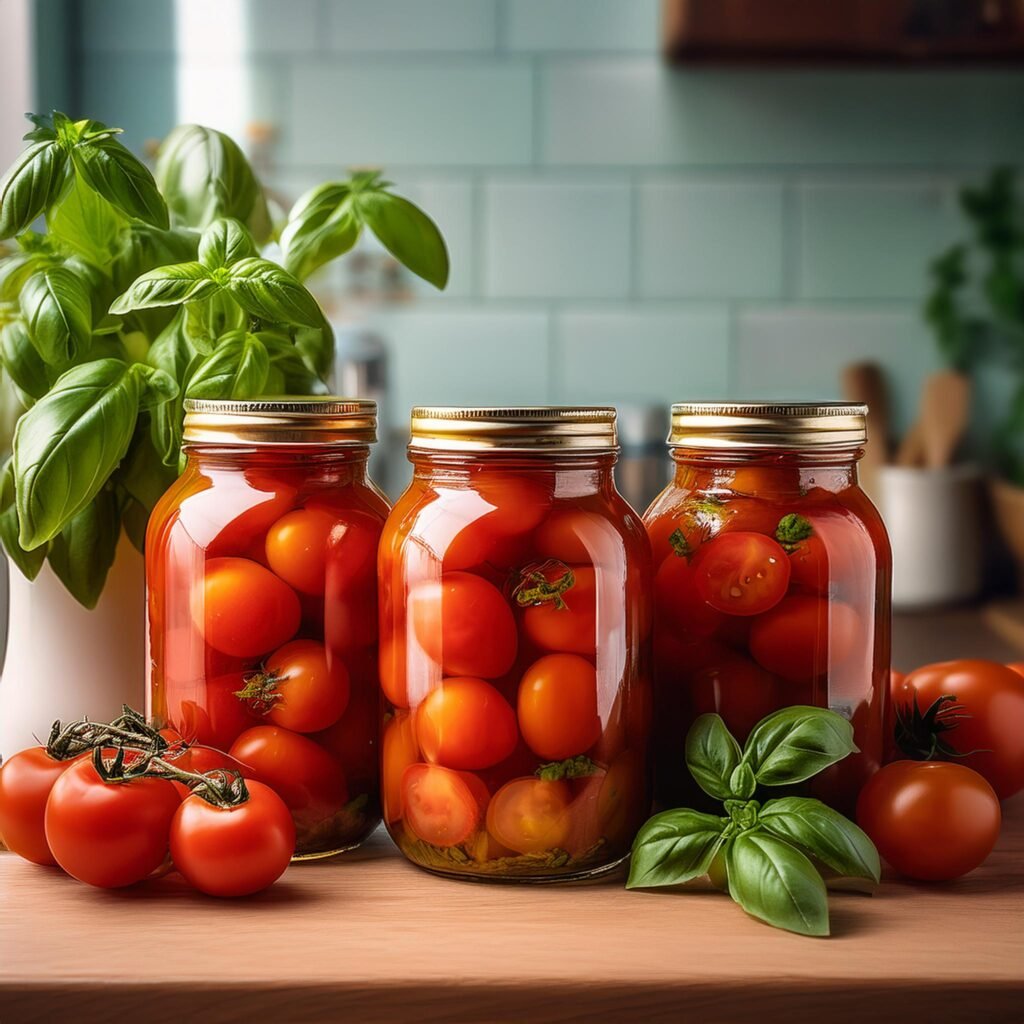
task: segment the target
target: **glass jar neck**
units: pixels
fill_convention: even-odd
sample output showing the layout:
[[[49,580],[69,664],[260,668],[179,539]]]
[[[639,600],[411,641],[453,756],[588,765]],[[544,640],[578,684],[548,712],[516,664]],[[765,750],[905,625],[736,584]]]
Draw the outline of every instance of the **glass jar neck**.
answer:
[[[830,491],[856,485],[858,481],[857,464],[864,451],[859,447],[826,450],[746,449],[712,450],[678,446],[671,448],[670,453],[675,465],[674,482],[677,487],[707,486],[706,481],[715,481],[719,476],[733,478],[739,469],[755,470],[769,489],[776,480],[781,490],[797,473],[802,489],[825,485]]]
[[[313,472],[344,468],[349,476],[357,479],[366,477],[370,447],[365,445],[328,446],[322,445],[288,445],[260,446],[218,445],[203,443],[193,443],[182,446],[188,463],[201,471],[224,471],[254,469],[287,469],[306,468]]]
[[[577,495],[614,490],[613,470],[617,459],[617,453],[547,452],[543,453],[483,452],[439,452],[409,451],[409,459],[414,468],[414,478],[424,483],[456,487],[471,487],[481,479],[518,475],[554,479],[557,490]]]

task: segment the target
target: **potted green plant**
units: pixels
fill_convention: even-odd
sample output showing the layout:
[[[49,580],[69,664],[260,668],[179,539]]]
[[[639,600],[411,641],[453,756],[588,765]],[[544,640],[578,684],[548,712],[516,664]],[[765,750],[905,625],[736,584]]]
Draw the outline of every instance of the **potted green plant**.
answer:
[[[444,240],[427,214],[393,192],[377,172],[363,172],[313,188],[276,223],[257,177],[239,147],[221,132],[195,125],[179,126],[162,144],[153,173],[118,140],[118,129],[57,113],[33,117],[27,146],[0,182],[0,242],[13,250],[0,261],[0,362],[20,405],[11,453],[0,474],[0,541],[11,563],[10,636],[0,700],[0,755],[28,743],[31,732],[72,711],[107,717],[125,701],[139,707],[144,677],[143,546],[148,513],[178,473],[184,397],[233,398],[326,392],[333,355],[333,334],[316,300],[301,282],[314,270],[351,249],[366,227],[410,270],[443,289],[449,269]]]
[[[1015,171],[1005,167],[995,169],[984,183],[962,189],[959,201],[970,227],[970,239],[949,248],[931,264],[932,287],[925,306],[925,316],[948,363],[958,370],[972,373],[987,363],[1012,383],[1008,406],[999,412],[991,440],[991,458],[995,472],[990,487],[996,519],[1017,566],[1018,576],[1024,590],[1024,204],[1018,192]]]

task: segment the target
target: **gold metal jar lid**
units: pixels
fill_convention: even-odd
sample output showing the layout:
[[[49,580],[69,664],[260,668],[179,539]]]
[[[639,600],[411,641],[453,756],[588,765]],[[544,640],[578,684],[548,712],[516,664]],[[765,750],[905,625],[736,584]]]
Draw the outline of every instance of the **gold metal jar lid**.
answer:
[[[673,404],[672,420],[668,443],[670,447],[716,450],[788,448],[824,450],[860,447],[866,442],[866,405],[835,402],[814,404],[758,402],[693,402]]]
[[[478,451],[607,453],[617,451],[616,410],[610,407],[550,407],[417,407],[412,409],[410,451],[474,452]]]
[[[186,399],[183,438],[184,443],[264,445],[365,445],[376,441],[376,402],[367,400],[304,396],[263,398],[251,400],[218,400]]]

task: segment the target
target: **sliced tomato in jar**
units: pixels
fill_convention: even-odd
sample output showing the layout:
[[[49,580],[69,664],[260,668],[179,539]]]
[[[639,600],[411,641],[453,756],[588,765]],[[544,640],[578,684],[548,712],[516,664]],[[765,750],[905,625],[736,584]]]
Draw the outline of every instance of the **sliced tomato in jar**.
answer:
[[[407,767],[402,777],[402,803],[405,823],[413,834],[425,842],[438,847],[450,847],[464,842],[479,828],[488,798],[487,790],[477,777],[467,772],[456,771],[439,766],[419,763]]]
[[[790,566],[787,554],[777,542],[762,534],[744,531],[720,535],[701,547],[692,559],[693,581],[697,593],[711,607],[726,614],[745,616],[759,615],[777,604],[785,594],[790,580]]]
[[[515,712],[499,691],[485,680],[469,677],[449,677],[430,692],[417,708],[415,717],[418,745],[427,761],[462,770],[477,770],[493,766],[511,755],[519,739]]]
[[[587,566],[568,566],[558,561],[551,566],[543,566],[525,571],[517,587],[517,601],[521,604],[532,595],[536,595],[536,602],[526,606],[523,615],[523,629],[527,637],[537,646],[550,651],[561,651],[593,656],[596,652],[597,630],[596,574],[594,568]]]
[[[387,723],[383,731],[382,746],[382,797],[385,822],[393,822],[403,817],[402,793],[404,775],[407,768],[422,760],[416,738],[415,718],[407,712],[399,711]]]
[[[569,784],[564,781],[547,781],[534,777],[512,780],[502,787],[491,800],[487,809],[487,830],[502,846],[521,854],[534,854],[565,847],[570,834],[571,823],[568,812],[572,794]]]

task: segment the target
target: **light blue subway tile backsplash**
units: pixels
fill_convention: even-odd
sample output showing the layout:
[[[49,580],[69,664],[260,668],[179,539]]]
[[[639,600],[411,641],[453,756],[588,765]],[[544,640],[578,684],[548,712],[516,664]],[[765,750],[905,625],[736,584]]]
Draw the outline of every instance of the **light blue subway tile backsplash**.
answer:
[[[945,179],[886,182],[810,182],[799,187],[799,295],[809,298],[920,298],[926,288],[928,263],[955,237],[961,226],[953,190]]]
[[[557,340],[556,385],[559,400],[588,403],[631,401],[654,402],[666,405],[686,397],[701,398],[721,397],[729,393],[730,355],[729,315],[724,306],[705,308],[632,306],[624,307],[570,307],[556,317],[555,336]]]
[[[626,182],[546,181],[531,179],[498,179],[485,185],[484,220],[486,230],[485,271],[485,295],[499,297],[624,298],[629,292],[631,253],[630,248],[631,224],[630,193]]]
[[[543,159],[554,164],[726,165],[826,166],[831,165],[914,165],[940,161],[969,163],[978,159],[1024,159],[1024,91],[1021,76],[1012,72],[917,72],[678,69],[644,58],[597,58],[554,63],[545,71]]]
[[[532,74],[528,64],[518,60],[491,62],[473,59],[451,59],[439,62],[391,57],[368,63],[300,63],[295,66],[291,84],[291,159],[298,163],[473,166],[493,164],[526,165],[532,158]]]
[[[639,213],[637,274],[639,295],[654,298],[685,298],[774,297],[781,294],[783,286],[783,191],[780,183],[736,181],[655,181],[639,186]]]
[[[540,52],[568,51],[615,52],[655,52],[658,48],[661,0],[505,0],[506,19],[505,44],[509,50]]]
[[[496,43],[496,0],[371,0],[325,0],[327,15],[327,45],[337,52],[426,51],[470,51],[493,50]]]
[[[549,325],[547,312],[498,306],[486,308],[476,307],[383,311],[370,318],[368,325],[384,339],[388,347],[389,409],[383,414],[393,427],[407,426],[410,407],[417,404],[543,404],[551,400],[548,379],[549,358]]]
[[[154,52],[173,53],[176,45],[175,22],[175,0],[150,0],[143,2],[136,0],[82,0],[78,6],[79,30],[85,52],[101,52],[131,54]]]
[[[883,311],[794,307],[752,309],[741,313],[738,322],[734,392],[739,397],[818,401],[840,398],[840,373],[846,365],[868,360],[878,362],[884,369],[897,431],[905,430],[916,413],[922,376],[941,365],[934,343],[917,309],[911,306],[904,309]]]
[[[113,60],[102,54],[88,54],[83,63],[83,84],[77,100],[77,115],[93,118],[124,130],[123,142],[135,152],[141,152],[146,139],[161,139],[173,128],[178,118],[176,106],[176,69],[174,57],[169,54],[124,54]],[[140,80],[147,85],[144,89],[139,87]]]

